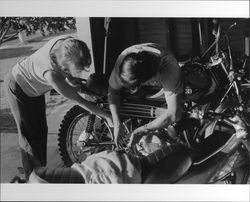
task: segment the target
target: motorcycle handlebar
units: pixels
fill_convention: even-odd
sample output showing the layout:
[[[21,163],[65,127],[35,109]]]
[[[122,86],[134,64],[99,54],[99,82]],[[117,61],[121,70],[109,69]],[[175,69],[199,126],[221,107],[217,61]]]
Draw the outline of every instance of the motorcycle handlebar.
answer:
[[[230,25],[228,29],[225,31],[227,32],[233,28],[233,27],[237,26],[237,23],[235,21],[234,23]]]
[[[226,38],[227,39],[229,40],[228,33],[233,27],[237,25],[237,23],[235,22],[228,27],[230,28],[226,29],[227,30],[221,28],[218,20],[214,19],[213,22],[212,34],[215,36],[215,40],[214,41],[207,49],[202,55],[201,58],[202,61],[205,57],[214,46],[215,46],[216,49],[218,49],[218,44],[220,40],[221,36],[221,32],[223,31],[224,37],[223,36],[222,40]]]

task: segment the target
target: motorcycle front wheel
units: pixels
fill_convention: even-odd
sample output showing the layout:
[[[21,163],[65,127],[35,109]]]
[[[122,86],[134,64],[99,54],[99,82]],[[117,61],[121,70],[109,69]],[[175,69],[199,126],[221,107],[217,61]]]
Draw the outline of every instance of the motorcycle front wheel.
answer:
[[[114,143],[111,129],[104,119],[98,116],[91,114],[87,111],[80,107],[81,106],[76,105],[71,108],[66,114],[63,119],[62,123],[61,123],[58,135],[58,143],[60,154],[65,165],[69,167],[76,162],[81,162],[85,160],[89,156],[96,153],[106,150],[112,150],[116,147]],[[89,135],[84,142],[79,142],[80,137],[84,131],[88,130]]]

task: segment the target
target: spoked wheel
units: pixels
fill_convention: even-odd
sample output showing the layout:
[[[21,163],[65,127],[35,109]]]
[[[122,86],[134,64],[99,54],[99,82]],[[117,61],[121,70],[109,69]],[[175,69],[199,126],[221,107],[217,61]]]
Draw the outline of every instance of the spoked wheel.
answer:
[[[71,166],[75,162],[81,162],[91,155],[105,150],[113,150],[115,146],[114,143],[111,129],[104,119],[95,115],[91,114],[79,106],[73,106],[67,113],[64,118],[60,127],[58,136],[59,146],[59,150],[63,161],[66,166]]]

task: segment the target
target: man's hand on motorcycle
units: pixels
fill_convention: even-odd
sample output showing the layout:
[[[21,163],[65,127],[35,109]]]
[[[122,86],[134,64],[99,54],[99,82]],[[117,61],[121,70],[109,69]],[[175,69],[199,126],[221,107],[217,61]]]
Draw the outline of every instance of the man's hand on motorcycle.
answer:
[[[123,143],[122,134],[119,133],[116,137],[115,135],[115,140],[116,148],[119,149],[123,148]]]
[[[126,128],[121,124],[119,128],[114,128],[114,134],[115,138],[114,140],[117,148],[120,149],[126,147],[126,146],[128,142],[128,139],[126,142],[126,139],[128,135],[126,132]]]
[[[145,132],[144,127],[142,126],[134,130],[131,134],[129,142],[127,146],[130,148],[131,147],[140,141],[140,140],[143,136],[147,135]]]

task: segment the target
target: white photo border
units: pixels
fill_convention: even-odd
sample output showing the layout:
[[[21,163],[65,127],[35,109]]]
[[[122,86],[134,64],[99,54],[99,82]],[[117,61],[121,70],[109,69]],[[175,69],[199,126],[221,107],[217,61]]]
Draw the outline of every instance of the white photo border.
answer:
[[[94,0],[90,1],[76,0],[11,0],[0,0],[0,16],[47,16],[52,17],[56,16],[65,17],[183,17],[198,17],[249,18],[249,0],[239,1],[179,1],[145,1],[139,0],[131,1],[118,1]],[[249,196],[250,190],[249,185],[85,185],[77,185],[73,184],[69,185],[33,184],[1,184],[1,201],[217,201],[236,202],[249,201]]]

